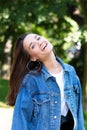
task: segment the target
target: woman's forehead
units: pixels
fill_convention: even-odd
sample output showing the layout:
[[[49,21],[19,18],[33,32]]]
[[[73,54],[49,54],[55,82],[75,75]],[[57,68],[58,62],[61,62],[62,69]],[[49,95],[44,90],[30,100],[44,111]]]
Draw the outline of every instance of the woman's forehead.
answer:
[[[31,43],[35,38],[37,34],[28,34],[25,38],[23,44],[24,48],[30,45],[28,44],[32,44]]]
[[[25,40],[27,40],[31,42],[33,40],[38,36],[40,35],[37,34],[28,34],[25,38]]]
[[[24,43],[27,42],[31,42],[34,38],[35,34],[29,34],[25,37],[24,42]]]

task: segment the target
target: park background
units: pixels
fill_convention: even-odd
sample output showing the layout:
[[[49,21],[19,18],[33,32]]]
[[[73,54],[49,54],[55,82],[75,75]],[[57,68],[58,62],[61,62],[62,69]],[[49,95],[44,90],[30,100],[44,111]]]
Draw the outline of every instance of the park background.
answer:
[[[8,120],[9,119],[4,119],[3,116],[7,109],[14,109],[6,105],[6,97],[8,92],[9,82],[10,73],[13,56],[13,50],[14,44],[18,36],[23,33],[31,32],[36,33],[42,35],[48,39],[53,45],[55,50],[56,55],[63,59],[65,62],[70,64],[74,66],[79,77],[82,85],[83,103],[84,116],[86,129],[87,129],[87,0],[11,0],[13,1],[5,0],[2,1],[0,1],[0,110],[2,114],[0,118],[4,120],[4,122]],[[10,123],[11,121],[12,117],[11,119],[10,117]],[[8,116],[9,118],[9,113]],[[1,129],[4,130],[6,129]]]

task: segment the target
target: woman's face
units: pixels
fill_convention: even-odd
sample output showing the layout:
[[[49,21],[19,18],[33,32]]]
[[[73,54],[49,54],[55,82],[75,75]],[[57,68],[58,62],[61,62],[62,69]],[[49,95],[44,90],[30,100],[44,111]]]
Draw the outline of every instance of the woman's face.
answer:
[[[33,61],[39,60],[43,62],[43,60],[47,59],[46,58],[46,56],[47,58],[52,51],[53,47],[52,45],[48,40],[41,36],[36,34],[28,34],[25,38],[23,44],[24,49],[30,54],[32,62]]]

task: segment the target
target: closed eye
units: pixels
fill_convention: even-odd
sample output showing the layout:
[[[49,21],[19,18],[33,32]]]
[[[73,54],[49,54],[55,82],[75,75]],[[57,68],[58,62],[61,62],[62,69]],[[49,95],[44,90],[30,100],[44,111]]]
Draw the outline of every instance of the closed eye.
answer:
[[[41,36],[37,37],[37,40],[40,40],[41,37],[39,37]]]
[[[34,49],[35,48],[35,44],[31,42],[29,46],[30,49]]]
[[[34,49],[35,45],[33,44],[31,47],[31,49]]]

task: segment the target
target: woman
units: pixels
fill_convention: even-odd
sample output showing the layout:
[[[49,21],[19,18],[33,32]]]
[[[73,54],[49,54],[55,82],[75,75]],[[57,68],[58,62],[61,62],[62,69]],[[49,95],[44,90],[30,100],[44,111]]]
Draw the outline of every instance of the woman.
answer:
[[[85,130],[84,125],[83,115],[82,104],[82,93],[81,89],[80,82],[73,67],[67,64],[63,63],[63,62],[60,58],[56,57],[53,51],[53,47],[51,43],[46,39],[43,37],[36,34],[30,33],[32,34],[26,34],[22,35],[17,39],[14,50],[14,56],[10,80],[10,89],[8,97],[8,104],[11,105],[15,105],[14,110],[12,126],[12,130]]]

